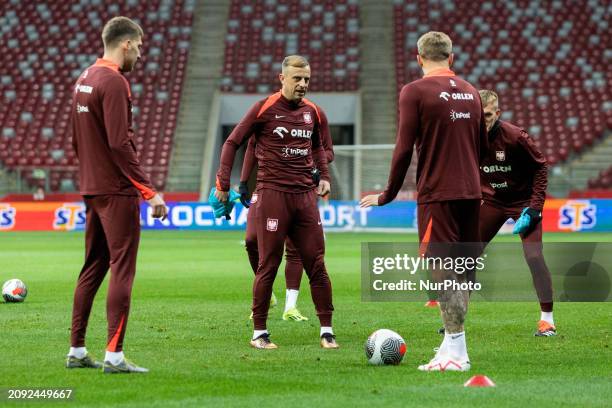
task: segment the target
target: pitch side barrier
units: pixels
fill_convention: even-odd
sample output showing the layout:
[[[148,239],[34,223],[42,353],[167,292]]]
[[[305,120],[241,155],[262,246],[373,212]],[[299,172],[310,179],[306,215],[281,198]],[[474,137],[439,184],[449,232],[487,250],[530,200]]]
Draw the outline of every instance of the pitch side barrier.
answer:
[[[322,223],[326,231],[340,231],[355,232],[359,231],[416,232],[416,214],[417,204],[413,201],[397,201],[382,207],[360,208],[356,201],[321,201],[319,207]],[[85,225],[85,208],[82,202],[0,202],[0,231],[66,231],[83,230]],[[543,226],[545,232],[582,232],[612,232],[612,199],[553,199],[547,200],[543,213]],[[229,220],[214,218],[211,206],[205,202],[170,202],[168,220],[162,221],[153,219],[150,215],[150,207],[144,202],[141,207],[141,224],[144,229],[163,230],[245,230],[248,210],[237,203]],[[509,232],[512,228],[512,220],[502,228],[502,232]]]
[[[445,291],[452,290],[471,291],[471,301],[515,301],[538,302],[532,275],[524,254],[530,254],[531,261],[541,251],[551,275],[554,302],[600,302],[612,300],[611,289],[612,273],[612,242],[565,242],[541,243],[528,243],[524,246],[519,242],[491,243],[483,249],[482,243],[466,243],[456,244],[430,243],[426,246],[403,242],[399,243],[363,242],[361,250],[361,289],[363,301],[414,301],[423,302],[429,299],[440,299]]]

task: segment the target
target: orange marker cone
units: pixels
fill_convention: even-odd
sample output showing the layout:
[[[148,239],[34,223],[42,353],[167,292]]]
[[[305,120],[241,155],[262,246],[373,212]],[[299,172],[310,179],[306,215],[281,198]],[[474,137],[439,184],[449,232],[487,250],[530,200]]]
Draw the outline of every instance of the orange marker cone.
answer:
[[[430,308],[438,308],[439,306],[439,302],[436,300],[428,300],[424,306]]]
[[[476,375],[472,377],[469,380],[464,383],[464,387],[495,387],[496,385],[492,380],[485,375]]]

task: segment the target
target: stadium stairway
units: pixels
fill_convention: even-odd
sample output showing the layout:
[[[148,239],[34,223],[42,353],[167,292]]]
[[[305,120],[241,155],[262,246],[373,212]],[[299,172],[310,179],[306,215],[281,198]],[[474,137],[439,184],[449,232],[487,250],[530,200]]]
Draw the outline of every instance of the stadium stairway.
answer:
[[[393,39],[393,2],[374,0],[362,0],[359,5],[360,9],[360,43],[361,69],[359,78],[361,91],[362,121],[362,140],[355,143],[368,144],[387,144],[395,142],[396,129],[397,101]],[[376,160],[381,169],[370,169],[362,175],[362,185],[366,190],[372,185],[382,182],[377,175],[388,173],[392,151],[388,150],[388,160]],[[369,176],[377,178],[372,180],[368,180]]]
[[[219,86],[223,64],[225,34],[229,9],[229,2],[225,0],[199,0],[194,13],[193,33],[185,83],[181,99],[177,130],[175,136],[167,183],[167,191],[198,191],[200,187],[200,182],[209,117],[214,95]]]
[[[397,102],[394,53],[393,42],[393,8],[391,2],[382,2],[378,0],[361,0],[360,5],[360,47],[361,63],[360,80],[362,99],[363,131],[361,144],[378,144],[395,143]]]
[[[598,177],[599,173],[609,167],[612,156],[612,132],[608,131],[600,142],[595,142],[592,147],[574,158],[571,158],[566,162],[557,166],[550,172],[548,192],[554,196],[566,196],[570,190],[581,190],[588,187],[588,181]]]

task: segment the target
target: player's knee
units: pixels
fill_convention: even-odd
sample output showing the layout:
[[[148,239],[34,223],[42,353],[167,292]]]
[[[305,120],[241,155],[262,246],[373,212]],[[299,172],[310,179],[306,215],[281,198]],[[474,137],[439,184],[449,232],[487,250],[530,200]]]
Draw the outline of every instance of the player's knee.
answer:
[[[306,271],[310,279],[311,285],[324,285],[329,284],[330,281],[326,269],[323,255],[321,255],[316,257],[312,263],[310,270],[307,269]]]
[[[281,256],[270,256],[266,257],[260,258],[260,263],[256,272],[257,278],[258,279],[274,280],[277,274],[281,261]]]
[[[528,265],[534,265],[543,262],[543,256],[542,251],[534,249],[530,249],[532,250],[525,251],[524,256],[525,254],[525,259]]]
[[[302,260],[299,254],[296,250],[291,250],[287,249],[286,252],[285,258],[287,263],[302,264]]]
[[[256,285],[273,285],[276,275],[274,266],[269,266],[263,267],[260,266],[256,273]]]

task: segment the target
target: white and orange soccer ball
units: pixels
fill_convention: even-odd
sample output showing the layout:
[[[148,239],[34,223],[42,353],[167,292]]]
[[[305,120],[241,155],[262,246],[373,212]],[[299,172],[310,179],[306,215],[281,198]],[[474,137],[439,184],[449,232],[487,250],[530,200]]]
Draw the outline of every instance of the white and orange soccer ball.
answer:
[[[5,282],[2,287],[2,296],[4,300],[8,303],[14,303],[23,302],[27,295],[27,288],[25,284],[21,280],[17,279],[12,279]]]
[[[397,333],[391,330],[385,329],[379,329],[370,335],[366,341],[365,348],[366,357],[371,365],[398,365],[402,360],[406,351],[406,344],[403,338]]]

